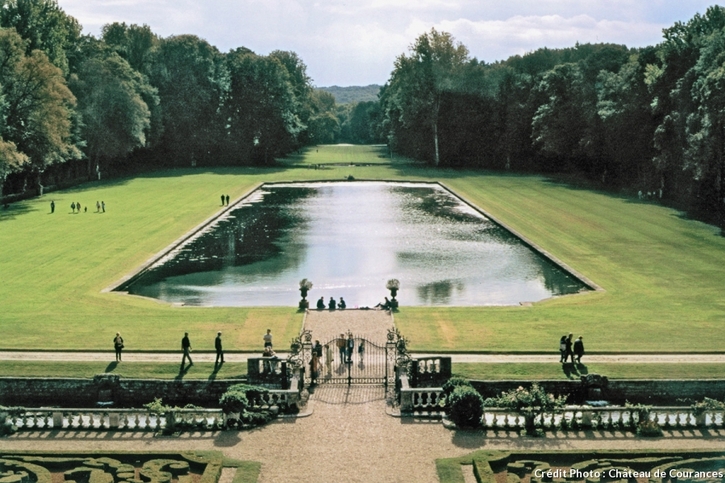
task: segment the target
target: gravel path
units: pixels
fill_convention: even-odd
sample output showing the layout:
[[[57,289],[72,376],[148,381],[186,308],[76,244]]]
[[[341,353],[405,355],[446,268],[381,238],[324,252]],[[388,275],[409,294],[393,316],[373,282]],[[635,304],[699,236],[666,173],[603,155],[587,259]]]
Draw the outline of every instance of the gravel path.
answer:
[[[586,363],[725,363],[725,354],[611,354],[587,355],[582,359]],[[114,359],[114,351],[96,352],[32,351],[0,351],[0,361],[103,361],[108,362]],[[439,353],[435,354],[413,353],[412,357],[450,356],[453,363],[556,363],[559,359],[559,353],[541,354],[451,354]],[[146,352],[124,352],[123,356],[124,362],[179,362],[182,354],[175,352],[162,353]],[[259,353],[239,353],[227,352],[224,359],[228,362],[246,362],[248,357],[258,357]],[[339,335],[340,331],[331,330],[327,332],[317,329],[313,333],[313,337],[323,342]],[[215,353],[194,352],[194,360],[198,362],[215,362]],[[286,352],[277,352],[282,358],[286,357]],[[358,331],[351,328],[356,336]]]
[[[369,341],[381,344],[385,343],[388,331],[394,327],[393,317],[389,312],[381,310],[342,310],[332,311],[324,310],[320,311],[312,310],[305,315],[304,328],[312,332],[313,340],[319,340],[324,343],[338,337],[342,333],[352,332],[355,337],[365,338]]]

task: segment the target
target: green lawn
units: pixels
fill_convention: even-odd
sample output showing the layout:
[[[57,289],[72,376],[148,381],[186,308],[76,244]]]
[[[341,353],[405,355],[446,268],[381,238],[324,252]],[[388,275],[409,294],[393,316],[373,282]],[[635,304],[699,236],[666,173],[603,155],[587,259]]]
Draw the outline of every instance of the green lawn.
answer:
[[[644,363],[640,364],[632,363],[594,363],[579,365],[552,363],[453,363],[453,371],[455,375],[474,380],[519,380],[560,379],[565,378],[578,380],[583,374],[602,374],[611,379],[721,379],[725,373],[725,364],[711,363]]]
[[[645,364],[616,363],[610,364],[562,365],[557,363],[454,363],[453,374],[474,380],[502,380],[579,379],[581,375],[588,373],[604,374],[611,379],[720,379],[725,372],[725,364],[710,363],[676,364],[649,363]],[[0,361],[0,377],[81,377],[90,378],[99,373],[114,373],[126,378],[140,378],[171,379],[179,377],[179,363],[124,362],[119,364],[112,362],[92,362]],[[247,377],[247,363],[226,363],[214,373],[214,363],[196,363],[183,374],[183,379],[230,379]],[[109,353],[109,361],[114,356]]]
[[[439,308],[406,308],[404,299],[395,322],[416,351],[556,351],[560,335],[570,332],[583,335],[589,351],[720,351],[725,345],[725,298],[721,293],[725,283],[725,242],[711,226],[685,219],[674,210],[623,197],[579,189],[536,176],[519,176],[463,171],[426,169],[397,158],[388,163],[377,147],[322,146],[309,149],[275,168],[184,169],[142,175],[135,178],[91,183],[16,204],[0,213],[0,304],[0,348],[55,349],[109,349],[115,331],[121,331],[128,349],[164,350],[177,349],[183,332],[189,330],[195,350],[211,350],[217,329],[224,332],[226,349],[251,350],[259,348],[266,328],[271,328],[277,345],[284,344],[299,332],[302,316],[293,308],[213,308],[177,307],[143,298],[103,292],[196,225],[221,210],[219,195],[227,192],[234,200],[263,181],[338,179],[351,175],[358,179],[438,180],[604,288],[605,291],[554,299],[523,307]],[[70,214],[73,200],[89,207],[89,213]],[[310,164],[363,163],[371,166],[326,166],[318,171]],[[94,214],[96,199],[106,201],[106,214]],[[56,213],[49,214],[49,201],[56,200]]]
[[[123,362],[119,364],[112,362],[113,354],[109,354],[109,362],[72,362],[0,361],[0,377],[79,377],[92,378],[95,374],[106,373],[114,373],[126,378],[140,378],[169,379],[180,377],[184,379],[230,379],[246,377],[247,373],[247,363],[225,363],[215,372],[213,363],[196,363],[185,371],[183,375],[179,376],[180,363],[161,363]]]

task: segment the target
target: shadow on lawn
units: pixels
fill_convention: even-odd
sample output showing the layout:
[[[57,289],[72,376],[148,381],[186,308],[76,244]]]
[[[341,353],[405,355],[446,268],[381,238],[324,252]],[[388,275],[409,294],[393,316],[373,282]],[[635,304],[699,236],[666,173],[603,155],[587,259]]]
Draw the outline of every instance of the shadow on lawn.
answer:
[[[587,366],[581,363],[563,363],[562,366],[562,370],[565,376],[569,379],[576,379],[583,375],[588,374],[588,370]]]
[[[0,222],[14,219],[18,216],[26,214],[35,210],[26,202],[17,202],[0,206]],[[50,214],[50,210],[48,209],[47,213]]]

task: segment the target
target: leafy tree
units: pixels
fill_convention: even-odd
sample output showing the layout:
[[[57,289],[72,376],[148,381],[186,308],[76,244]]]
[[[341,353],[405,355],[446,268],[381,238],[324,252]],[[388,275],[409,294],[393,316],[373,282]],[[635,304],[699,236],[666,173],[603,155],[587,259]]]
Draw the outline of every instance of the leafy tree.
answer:
[[[409,55],[402,54],[395,60],[395,67],[390,79],[386,94],[389,103],[387,111],[388,117],[399,120],[404,127],[416,127],[421,124],[431,131],[433,144],[433,162],[437,167],[440,163],[440,156],[438,128],[440,110],[443,94],[462,89],[462,70],[469,60],[467,47],[455,42],[450,34],[433,29],[428,33],[421,35],[411,47]]]
[[[52,64],[61,69],[64,75],[69,74],[68,52],[75,49],[80,39],[81,28],[76,19],[66,14],[59,6],[56,0],[0,0],[0,26],[7,28],[14,28],[21,37],[27,40],[25,47],[25,54],[29,55],[35,50],[39,50],[45,53]]]
[[[150,70],[150,81],[157,88],[160,101],[163,134],[161,142],[164,150],[170,154],[175,164],[178,160],[187,165],[202,160],[208,160],[217,148],[224,129],[221,108],[229,87],[229,78],[222,56],[217,49],[204,40],[192,35],[181,35],[160,40],[158,47],[153,53]]]
[[[72,109],[75,103],[75,98],[67,86],[60,69],[51,64],[48,58],[43,52],[35,50],[26,56],[26,42],[12,29],[0,30],[0,85],[2,89],[4,122],[0,134],[3,152],[9,157],[3,159],[5,176],[8,169],[22,165],[33,173],[40,185],[40,175],[49,165],[79,158],[81,153],[72,141],[71,122]]]
[[[104,25],[102,32],[102,39],[105,44],[110,47],[129,63],[132,68],[142,73],[148,73],[151,56],[153,49],[158,46],[159,39],[151,30],[149,26],[145,25],[140,26],[135,24],[127,25],[123,23],[114,22],[114,23]]]
[[[289,73],[279,60],[273,57],[258,56],[247,49],[238,49],[227,55],[227,63],[230,75],[230,90],[226,99],[225,108],[228,125],[228,141],[237,159],[250,159],[258,163],[269,164],[275,156],[288,152],[296,143],[297,137],[304,128],[298,115],[293,86],[289,79]]]
[[[105,53],[88,58],[80,66],[78,74],[73,76],[71,86],[78,99],[78,110],[82,117],[82,134],[86,144],[86,154],[88,161],[88,175],[91,176],[94,168],[98,169],[100,158],[117,158],[125,155],[135,148],[146,146],[151,112],[143,97],[156,99],[155,89],[149,85],[146,77],[132,69],[130,65],[116,53]]]

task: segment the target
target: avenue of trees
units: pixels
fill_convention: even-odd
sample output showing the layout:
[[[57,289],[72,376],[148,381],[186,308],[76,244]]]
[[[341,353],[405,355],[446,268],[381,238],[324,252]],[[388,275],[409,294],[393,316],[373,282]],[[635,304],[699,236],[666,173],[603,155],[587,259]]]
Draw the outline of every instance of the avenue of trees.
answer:
[[[333,96],[313,88],[304,63],[294,52],[276,51],[262,57],[243,47],[224,53],[192,34],[160,38],[149,27],[116,23],[105,25],[100,38],[81,34],[79,22],[64,13],[55,0],[0,0],[0,194],[40,193],[41,186],[60,186],[81,180],[170,166],[272,164],[275,158],[308,144],[333,142],[340,128]]]
[[[433,30],[419,37],[405,54],[398,57],[388,83],[381,89],[378,118],[381,124],[371,130],[384,136],[395,151],[436,165],[530,172],[558,172],[588,179],[602,188],[627,191],[662,200],[687,210],[693,215],[725,227],[725,8],[715,5],[702,14],[664,30],[663,42],[655,46],[634,49],[612,44],[580,44],[566,49],[542,49],[488,65],[475,59],[447,33]]]
[[[397,58],[388,82],[381,88],[378,100],[336,106],[334,95],[313,87],[304,62],[293,52],[279,50],[263,56],[242,47],[224,53],[197,36],[183,35],[161,38],[145,26],[109,23],[98,38],[82,34],[78,21],[64,13],[55,0],[0,0],[0,194],[25,196],[42,192],[42,186],[63,186],[82,180],[159,168],[216,165],[271,165],[276,158],[307,145],[336,142],[387,143],[396,152],[439,166],[566,174],[590,180],[602,188],[639,193],[673,204],[725,229],[725,8],[715,5],[702,14],[664,30],[660,45],[634,49],[612,44],[578,44],[572,48],[539,50],[490,64],[478,61],[448,33],[431,30],[415,40],[408,51]]]

